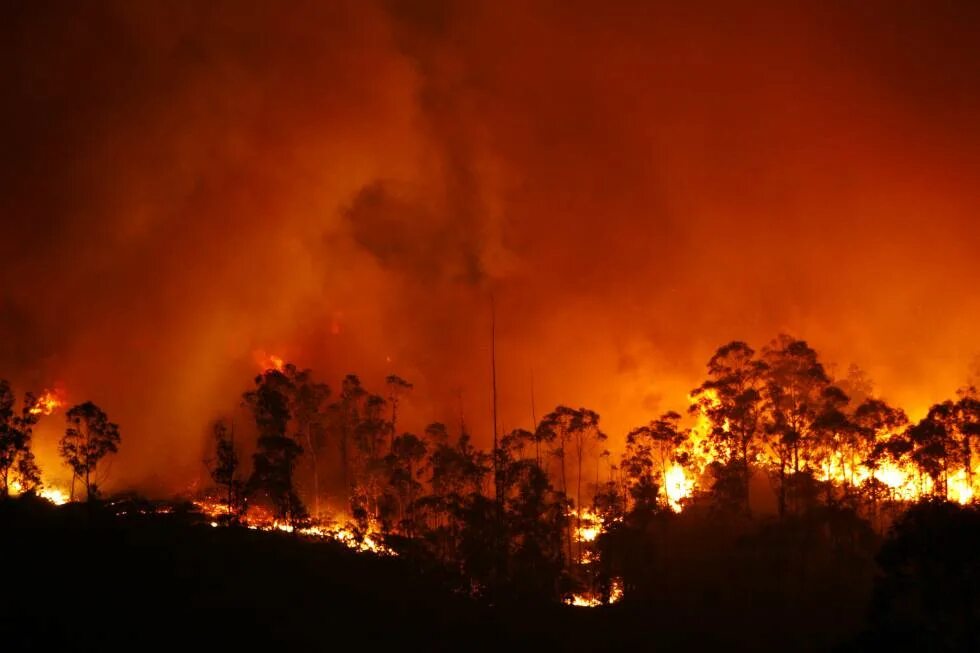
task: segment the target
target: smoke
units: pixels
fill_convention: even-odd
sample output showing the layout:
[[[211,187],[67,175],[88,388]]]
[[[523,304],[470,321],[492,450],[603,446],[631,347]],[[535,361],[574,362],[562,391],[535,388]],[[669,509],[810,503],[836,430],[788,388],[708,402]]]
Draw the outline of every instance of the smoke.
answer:
[[[0,371],[24,390],[64,384],[72,401],[95,400],[120,424],[124,442],[111,473],[112,484],[174,489],[197,478],[207,424],[219,415],[234,415],[261,349],[316,369],[334,386],[350,370],[378,389],[384,374],[398,373],[417,385],[405,404],[405,428],[464,418],[480,441],[488,440],[490,300],[496,302],[500,404],[505,428],[530,424],[532,381],[537,417],[560,402],[596,408],[613,440],[659,411],[682,407],[714,348],[734,338],[760,345],[782,330],[807,339],[843,373],[852,361],[867,369],[879,392],[914,412],[950,395],[968,376],[980,306],[976,291],[978,128],[977,7],[967,2],[799,6],[788,3],[524,3],[236,3],[21,3],[3,9],[4,152],[1,158]],[[58,420],[51,417],[37,438],[44,471],[54,474]]]

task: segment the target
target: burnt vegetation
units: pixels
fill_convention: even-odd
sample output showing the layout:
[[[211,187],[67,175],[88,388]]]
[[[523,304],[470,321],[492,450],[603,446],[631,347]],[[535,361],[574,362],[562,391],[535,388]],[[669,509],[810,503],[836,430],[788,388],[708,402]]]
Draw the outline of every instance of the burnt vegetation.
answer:
[[[970,384],[915,422],[877,395],[858,369],[835,379],[806,342],[782,335],[757,352],[745,342],[729,342],[710,357],[704,382],[690,392],[688,413],[669,411],[626,433],[622,452],[614,456],[595,410],[559,405],[531,427],[499,434],[491,451],[476,446],[467,423],[432,423],[416,434],[399,430],[399,404],[414,390],[410,382],[392,375],[376,393],[351,374],[333,389],[308,370],[286,363],[261,372],[241,397],[249,423],[215,422],[205,463],[213,488],[182,501],[156,502],[99,493],[98,463],[120,446],[119,428],[91,401],[69,409],[60,451],[87,502],[55,507],[41,500],[42,476],[31,455],[31,430],[43,413],[28,393],[19,412],[9,384],[0,385],[0,478],[3,501],[3,559],[10,562],[4,614],[16,641],[41,648],[75,642],[118,646],[156,632],[216,645],[280,643],[326,648],[352,623],[370,624],[357,637],[368,646],[411,644],[433,649],[494,648],[507,644],[586,649],[632,647],[696,650],[879,650],[916,640],[922,650],[975,650],[978,642],[980,511],[974,502],[976,437],[980,434],[980,396]],[[52,559],[83,560],[62,600],[63,568]]]

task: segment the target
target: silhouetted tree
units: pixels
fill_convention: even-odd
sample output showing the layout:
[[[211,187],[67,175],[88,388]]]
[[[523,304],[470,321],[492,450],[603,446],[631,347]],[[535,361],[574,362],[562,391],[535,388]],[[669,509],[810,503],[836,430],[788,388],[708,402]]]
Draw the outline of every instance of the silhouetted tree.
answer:
[[[385,443],[389,440],[390,423],[385,417],[384,412],[386,405],[385,399],[379,395],[367,394],[364,399],[358,420],[353,430],[353,448],[350,452],[351,456],[352,488],[351,503],[352,507],[362,507],[372,518],[379,518],[380,506],[379,502],[383,493],[388,471],[385,462]]]
[[[514,447],[517,442],[533,440],[533,433],[519,430],[517,437],[503,438],[510,445],[501,462],[504,496],[504,525],[507,547],[507,565],[509,584],[521,599],[557,599],[561,592],[562,562],[562,535],[567,529],[568,499],[552,486],[546,474],[536,460],[512,455],[524,446]]]
[[[95,499],[98,495],[95,473],[99,462],[107,454],[117,452],[121,438],[117,424],[110,422],[105,412],[92,402],[88,402],[71,407],[66,413],[67,429],[59,444],[59,452],[76,476],[84,481],[87,500]]]
[[[426,456],[426,443],[414,434],[406,433],[397,437],[392,441],[391,452],[387,458],[389,462],[390,472],[389,485],[394,489],[398,504],[399,522],[406,534],[410,537],[414,536],[416,530],[415,503],[422,486],[417,479],[420,464]]]
[[[816,353],[806,342],[782,335],[772,341],[762,353],[767,366],[765,395],[767,412],[766,434],[768,447],[775,459],[779,515],[786,515],[788,498],[793,500],[793,504],[798,510],[801,500],[809,499],[812,493],[812,465],[820,445],[814,428],[824,403],[824,391],[830,384],[830,380]]]
[[[860,463],[860,448],[861,440],[846,410],[849,398],[839,386],[827,384],[821,391],[816,417],[812,426],[814,433],[814,445],[810,450],[810,463],[823,471],[828,475],[825,485],[828,505],[833,501],[834,480],[835,470],[840,474],[845,498],[850,497],[850,490],[855,484],[855,471]]]
[[[583,437],[576,434],[587,427],[587,418],[583,417],[582,412],[566,406],[559,406],[542,418],[537,430],[541,433],[540,440],[544,442],[550,442],[552,446],[551,453],[558,461],[562,495],[568,496],[568,465],[567,446],[574,438]],[[570,523],[565,533],[565,541],[568,554],[568,560],[572,561],[572,531]],[[578,510],[580,505],[580,496],[575,496],[575,509]]]
[[[585,505],[582,499],[583,467],[586,456],[595,453],[599,443],[603,442],[608,438],[599,428],[599,415],[594,411],[580,407],[576,418],[573,422],[571,431],[576,460],[576,527],[581,531],[582,521],[582,515]],[[578,555],[581,560],[581,539],[579,539]]]
[[[629,456],[635,458],[631,462],[631,468],[638,471],[641,476],[636,480],[639,484],[651,482],[642,478],[642,474],[648,473],[648,469],[656,465],[660,478],[660,484],[663,491],[665,504],[670,500],[667,495],[668,471],[687,435],[679,428],[680,415],[670,410],[645,426],[636,428],[627,435],[627,446],[632,448]],[[650,461],[635,459],[637,455],[649,455]]]
[[[271,503],[276,517],[295,521],[305,516],[305,509],[293,485],[293,476],[297,460],[304,449],[289,435],[288,428],[292,415],[290,408],[291,398],[295,392],[295,385],[286,373],[275,370],[268,370],[255,378],[255,389],[243,393],[244,405],[252,412],[258,431],[257,449],[253,456],[253,469],[247,485],[247,494],[252,495],[259,493],[264,494]]]
[[[241,507],[241,494],[244,486],[238,476],[239,458],[235,447],[233,430],[223,421],[219,421],[214,424],[213,433],[215,448],[215,457],[206,461],[212,480],[223,490],[229,519],[233,519],[239,514]]]
[[[310,468],[314,514],[319,518],[321,496],[319,455],[326,443],[327,418],[326,413],[326,402],[330,395],[330,388],[325,384],[315,380],[312,371],[308,369],[300,370],[288,363],[283,370],[292,383],[290,400],[292,421],[295,438],[305,443],[305,450],[310,456]]]
[[[964,468],[968,487],[973,488],[973,476],[976,441],[980,434],[980,394],[976,387],[969,386],[959,391],[959,399],[953,406],[953,419],[955,426],[955,443],[960,466]]]
[[[870,502],[870,512],[872,523],[877,521],[879,503],[886,494],[887,488],[874,474],[884,462],[890,462],[897,465],[909,448],[903,436],[903,432],[908,423],[907,415],[899,408],[892,407],[883,400],[874,398],[868,398],[855,408],[851,418],[855,434],[855,449],[860,461],[872,471],[861,487]]]
[[[387,399],[391,409],[391,413],[389,433],[390,433],[392,440],[397,432],[397,425],[398,409],[402,395],[410,391],[414,387],[411,383],[396,375],[388,375],[385,380],[388,392]],[[394,443],[389,442],[389,447]]]
[[[911,457],[918,467],[930,477],[933,483],[933,493],[944,499],[948,498],[948,483],[950,460],[955,454],[955,443],[949,429],[952,416],[952,401],[944,404],[937,404],[930,408],[927,416],[907,429],[907,437],[912,447]]]
[[[0,379],[0,497],[8,497],[11,480],[17,481],[22,492],[32,492],[40,483],[40,472],[36,464],[31,447],[32,430],[42,414],[37,408],[37,398],[31,393],[26,393],[21,411],[14,411],[15,396],[8,382]]]
[[[708,362],[708,380],[692,391],[691,413],[702,413],[710,420],[711,430],[709,434],[720,464],[732,470],[737,481],[734,485],[740,489],[739,496],[731,497],[748,514],[749,508],[750,463],[759,445],[758,440],[762,430],[764,410],[763,394],[768,366],[755,356],[755,351],[744,342],[734,341],[720,347]]]
[[[349,373],[342,381],[340,394],[337,402],[331,404],[330,409],[332,416],[332,427],[336,432],[340,452],[343,486],[350,496],[353,496],[352,459],[353,442],[355,430],[360,422],[364,403],[369,393],[361,386],[360,379],[355,375]]]
[[[463,527],[462,519],[467,513],[467,505],[473,497],[481,494],[484,481],[491,468],[489,456],[476,450],[470,443],[470,436],[463,430],[455,442],[451,442],[446,427],[440,423],[434,423],[425,428],[425,438],[428,454],[422,471],[427,477],[431,492],[416,502],[416,517],[422,530],[423,539],[429,544],[435,554],[446,563],[459,560],[459,550]]]

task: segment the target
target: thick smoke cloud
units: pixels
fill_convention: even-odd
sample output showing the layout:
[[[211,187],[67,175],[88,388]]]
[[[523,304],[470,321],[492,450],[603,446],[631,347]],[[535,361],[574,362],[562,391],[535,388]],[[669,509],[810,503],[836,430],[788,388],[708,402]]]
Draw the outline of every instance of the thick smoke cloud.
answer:
[[[23,389],[64,384],[72,400],[94,399],[121,424],[124,442],[111,476],[114,485],[176,490],[197,478],[208,421],[234,410],[255,369],[255,351],[271,351],[319,370],[334,384],[350,370],[377,387],[386,373],[400,373],[418,386],[406,408],[406,426],[464,418],[480,439],[488,438],[490,296],[496,301],[502,418],[505,428],[530,423],[532,374],[537,415],[561,402],[596,408],[614,439],[661,409],[681,408],[715,346],[737,337],[759,345],[782,330],[806,338],[843,372],[852,361],[869,371],[881,393],[915,411],[952,393],[968,374],[980,309],[977,281],[980,74],[975,3],[636,3],[512,3],[236,3],[19,3],[3,9],[4,152],[1,158],[0,370]],[[52,420],[38,436],[42,464],[54,472],[53,443],[61,424]]]

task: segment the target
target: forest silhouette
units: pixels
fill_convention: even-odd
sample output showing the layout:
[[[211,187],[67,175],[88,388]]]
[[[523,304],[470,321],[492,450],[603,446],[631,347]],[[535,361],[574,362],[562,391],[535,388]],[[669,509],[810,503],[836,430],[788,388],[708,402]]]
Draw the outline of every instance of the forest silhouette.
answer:
[[[339,629],[344,611],[418,600],[418,606],[391,618],[412,642],[424,641],[430,609],[445,610],[435,648],[450,647],[467,625],[498,629],[489,641],[532,641],[567,648],[633,645],[656,623],[650,642],[689,648],[735,645],[764,650],[868,649],[927,637],[926,650],[967,650],[977,643],[976,545],[980,542],[980,514],[973,499],[976,439],[980,431],[980,398],[969,384],[955,398],[936,404],[917,422],[876,395],[860,370],[833,379],[807,342],[779,335],[758,352],[740,340],[721,346],[708,361],[705,381],[691,391],[687,417],[671,410],[628,432],[621,455],[611,454],[596,411],[559,405],[532,426],[500,434],[490,451],[474,446],[467,422],[429,424],[420,435],[398,431],[398,404],[414,387],[393,374],[378,394],[366,389],[356,375],[347,375],[335,391],[309,370],[277,360],[241,394],[251,425],[215,420],[206,464],[213,486],[178,502],[100,493],[98,463],[125,443],[116,425],[91,401],[69,408],[59,451],[86,501],[54,508],[42,501],[44,482],[31,450],[32,429],[51,409],[27,393],[18,412],[10,384],[0,385],[0,470],[7,559],[21,561],[46,590],[58,586],[40,553],[64,539],[108,605],[135,591],[165,613],[168,597],[192,596],[185,629],[216,609],[233,622],[247,600],[261,606],[297,592],[304,597],[287,619],[276,607],[261,636],[316,643],[323,633],[302,615],[343,606],[333,617]],[[573,626],[567,603],[595,608],[585,620],[602,633]],[[59,610],[65,636],[94,605]],[[376,552],[352,564],[335,543]],[[101,635],[112,641],[141,629],[133,624]],[[143,581],[136,589],[124,569],[135,569]],[[27,630],[23,641],[41,643],[44,635]],[[236,631],[229,641],[252,637]]]

